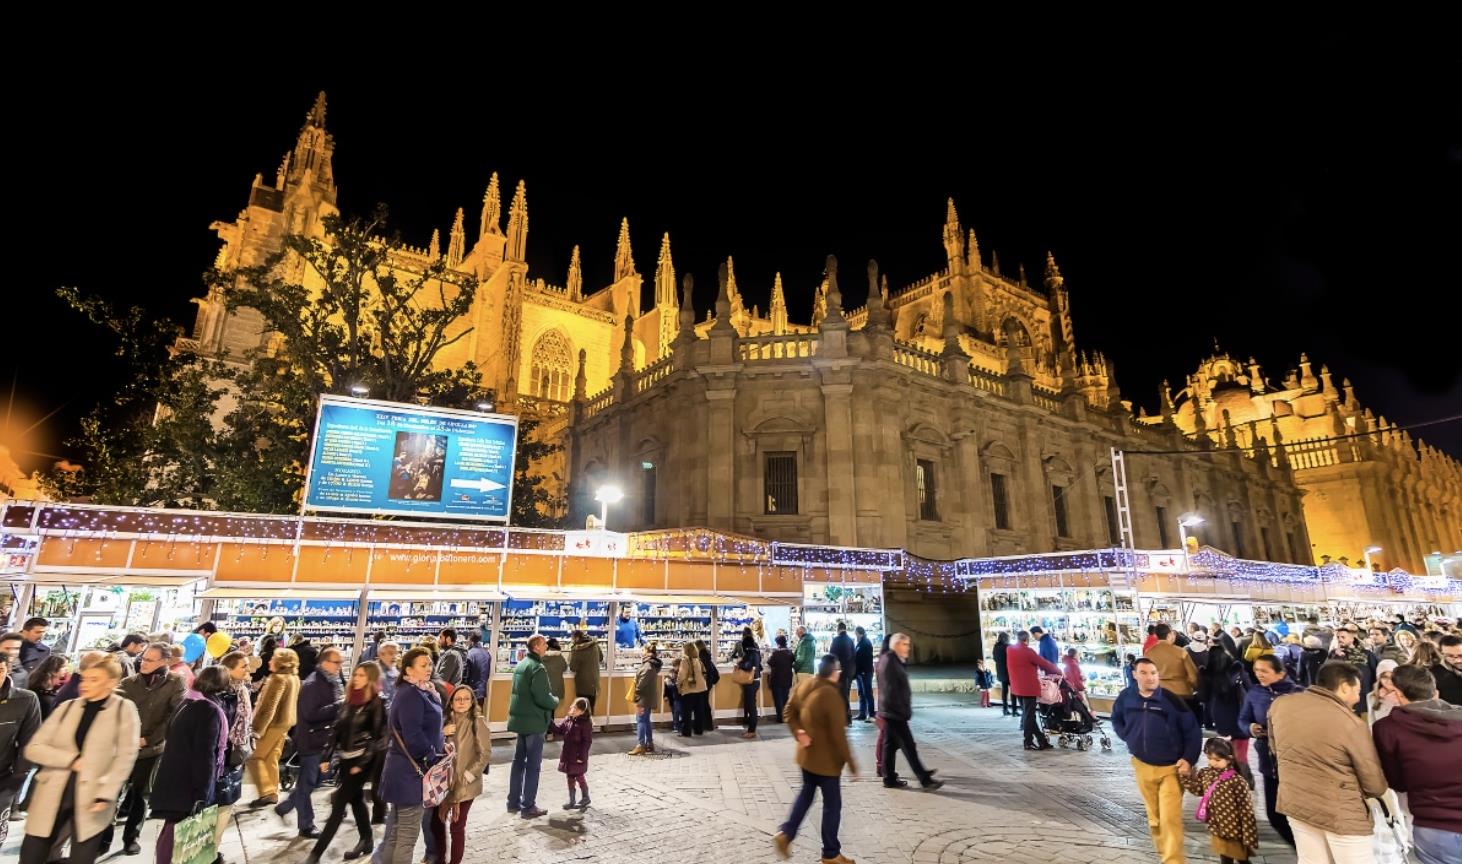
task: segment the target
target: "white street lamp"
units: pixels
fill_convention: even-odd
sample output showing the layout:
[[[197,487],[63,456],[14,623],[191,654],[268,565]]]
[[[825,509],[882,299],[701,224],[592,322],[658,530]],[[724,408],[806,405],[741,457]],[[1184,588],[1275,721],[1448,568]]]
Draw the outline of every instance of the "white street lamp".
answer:
[[[1371,555],[1380,553],[1384,547],[1377,545],[1365,547],[1364,552],[1365,570],[1369,573],[1373,572]]]
[[[601,529],[607,529],[607,510],[609,505],[621,502],[625,496],[623,490],[615,485],[607,485],[599,487],[596,491],[594,499],[601,503]]]
[[[476,408],[483,413],[491,413],[495,408],[494,403],[488,401],[478,402]]]
[[[1185,573],[1190,572],[1191,568],[1187,540],[1187,528],[1195,527],[1203,523],[1204,519],[1196,514],[1189,514],[1179,517],[1178,522],[1180,533],[1180,543],[1182,550]]]
[[[369,392],[369,388],[362,384],[354,384],[349,388],[352,394],[358,397],[365,397]]]

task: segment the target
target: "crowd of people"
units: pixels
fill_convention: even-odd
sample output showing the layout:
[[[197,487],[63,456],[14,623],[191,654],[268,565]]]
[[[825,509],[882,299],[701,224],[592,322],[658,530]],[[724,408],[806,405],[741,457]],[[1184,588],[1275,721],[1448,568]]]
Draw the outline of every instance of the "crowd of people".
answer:
[[[1399,616],[1390,621],[1345,622],[1328,627],[1313,619],[1297,634],[1288,627],[1238,629],[1188,624],[1186,635],[1163,623],[1153,626],[1143,656],[1127,660],[1132,683],[1117,696],[1111,715],[1113,728],[1127,745],[1155,847],[1164,864],[1183,862],[1183,790],[1200,796],[1200,819],[1206,822],[1214,850],[1225,864],[1248,861],[1258,845],[1249,790],[1262,785],[1266,818],[1283,841],[1296,848],[1300,863],[1404,861],[1409,847],[1422,864],[1462,861],[1462,670],[1462,634],[1449,622],[1435,622],[1423,629]],[[1259,778],[1251,775],[1249,743],[1256,750]],[[1198,768],[1199,750],[1207,756],[1207,767]],[[1205,746],[1204,728],[1214,733]]]
[[[33,617],[17,632],[0,635],[0,835],[24,811],[20,864],[44,864],[61,856],[85,864],[110,851],[120,826],[122,854],[138,856],[144,820],[159,821],[155,858],[170,862],[178,823],[216,806],[215,840],[221,837],[233,807],[269,808],[312,845],[305,864],[319,864],[350,813],[358,835],[345,860],[372,856],[373,864],[416,864],[416,844],[424,839],[429,864],[462,864],[466,823],[488,770],[491,740],[482,705],[493,664],[479,631],[460,636],[452,628],[407,647],[376,634],[347,676],[340,649],[287,638],[279,621],[256,649],[245,640],[191,662],[169,639],[130,634],[111,651],[86,652],[72,665],[43,644],[48,621]],[[1195,794],[1214,849],[1224,863],[1249,861],[1259,845],[1251,793],[1262,786],[1266,819],[1304,862],[1377,861],[1413,846],[1421,864],[1462,861],[1462,688],[1462,633],[1399,619],[1277,629],[1154,625],[1142,657],[1128,658],[1128,684],[1112,705],[1111,725],[1127,747],[1155,846],[1164,864],[1183,861],[1184,792]],[[850,864],[839,843],[842,774],[857,772],[846,729],[858,720],[878,724],[873,760],[885,788],[908,788],[896,767],[900,752],[919,787],[930,792],[944,785],[922,761],[914,735],[908,636],[893,633],[877,652],[863,629],[842,627],[820,658],[813,637],[802,626],[765,644],[749,626],[725,659],[742,694],[742,736],[758,738],[762,685],[794,738],[803,784],[773,844],[785,858],[814,799],[822,797],[821,860]],[[545,742],[561,740],[557,766],[567,785],[566,810],[590,806],[589,766],[603,655],[597,641],[581,630],[564,646],[542,635],[531,636],[513,672],[507,727],[515,736],[506,808],[526,820],[544,816],[537,797]],[[636,715],[635,757],[657,752],[652,716],[666,707],[674,734],[690,737],[715,729],[708,696],[722,672],[701,639],[671,647],[645,641],[627,615],[616,626],[615,639],[641,655],[628,698]],[[1042,675],[1057,676],[1084,699],[1079,658],[1039,627],[998,638],[991,673],[979,669],[983,704],[998,680],[1003,712],[1019,715],[1027,750],[1051,749],[1036,714]],[[336,787],[324,825],[317,827],[312,793],[328,782]],[[246,775],[256,796],[240,806]],[[1249,769],[1252,741],[1259,774]],[[385,823],[379,845],[372,826]]]

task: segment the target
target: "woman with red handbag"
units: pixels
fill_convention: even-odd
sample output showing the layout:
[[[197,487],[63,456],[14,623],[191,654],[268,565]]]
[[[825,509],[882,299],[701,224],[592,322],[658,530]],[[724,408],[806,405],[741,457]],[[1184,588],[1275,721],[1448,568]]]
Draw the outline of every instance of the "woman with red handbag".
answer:
[[[441,758],[444,752],[442,703],[431,678],[433,667],[431,652],[418,646],[406,652],[402,662],[402,674],[391,702],[388,720],[388,746],[382,776],[382,797],[390,806],[385,833],[382,842],[382,864],[415,864],[414,850],[423,822],[423,780],[429,767]]]

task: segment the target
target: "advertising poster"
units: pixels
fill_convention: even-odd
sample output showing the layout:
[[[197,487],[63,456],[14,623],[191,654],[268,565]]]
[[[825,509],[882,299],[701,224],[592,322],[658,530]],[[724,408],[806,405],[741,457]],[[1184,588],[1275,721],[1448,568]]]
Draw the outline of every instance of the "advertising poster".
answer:
[[[507,522],[510,516],[517,419],[512,416],[326,396],[321,401],[309,466],[304,509],[309,511],[438,517]]]

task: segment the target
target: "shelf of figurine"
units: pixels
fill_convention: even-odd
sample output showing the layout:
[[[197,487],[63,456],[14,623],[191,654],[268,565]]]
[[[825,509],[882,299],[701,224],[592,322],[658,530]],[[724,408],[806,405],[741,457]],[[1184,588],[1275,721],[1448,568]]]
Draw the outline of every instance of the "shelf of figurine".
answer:
[[[753,637],[759,646],[766,646],[769,642],[761,617],[745,606],[720,606],[715,609],[718,638],[716,647],[711,650],[718,661],[725,662],[741,643],[744,629],[750,627],[753,632]]]
[[[503,602],[500,614],[498,643],[496,663],[500,669],[514,666],[525,655],[527,638],[537,633],[558,641],[561,651],[566,651],[574,631],[582,630],[600,643],[601,656],[607,658],[609,611],[608,603],[601,601],[537,601],[512,599]]]
[[[1135,598],[1132,593],[1100,588],[1045,588],[1039,589],[1004,590],[982,592],[980,606],[982,610],[993,611],[1052,612],[1057,611],[1094,613],[1136,613]]]
[[[849,635],[856,639],[855,629],[860,626],[864,628],[868,637],[874,644],[876,649],[882,642],[884,625],[882,613],[833,613],[804,609],[803,619],[809,633],[814,636],[817,653],[821,655],[829,652],[832,640],[836,635],[837,623],[844,622],[847,626]]]

